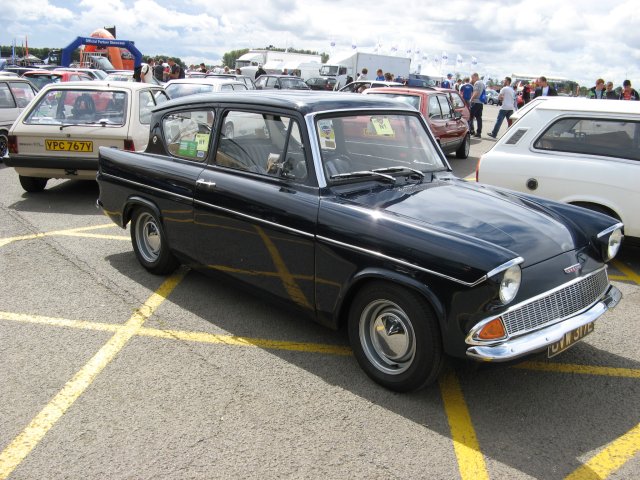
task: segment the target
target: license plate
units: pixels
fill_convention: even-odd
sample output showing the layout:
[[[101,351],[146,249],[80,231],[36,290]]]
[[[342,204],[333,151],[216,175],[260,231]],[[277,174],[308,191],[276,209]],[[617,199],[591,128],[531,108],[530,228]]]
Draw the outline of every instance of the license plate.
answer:
[[[93,152],[93,142],[91,141],[54,140],[46,139],[45,142],[45,147],[47,151],[59,151],[82,152]]]
[[[548,357],[550,358],[566,350],[589,334],[594,331],[594,323],[592,322],[566,333],[560,340],[548,346]]]

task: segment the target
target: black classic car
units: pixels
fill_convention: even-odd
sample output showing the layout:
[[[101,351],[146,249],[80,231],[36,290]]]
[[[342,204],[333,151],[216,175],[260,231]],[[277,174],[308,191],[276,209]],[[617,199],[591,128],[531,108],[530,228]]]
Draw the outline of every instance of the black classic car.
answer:
[[[353,94],[262,91],[193,96],[171,101],[154,109],[148,147],[145,154],[100,147],[98,182],[100,186],[99,206],[123,229],[130,222],[131,240],[138,260],[150,273],[168,274],[182,262],[202,270],[231,276],[293,306],[321,324],[338,329],[345,322],[356,359],[371,379],[391,389],[407,392],[435,381],[446,355],[485,361],[507,361],[543,351],[552,357],[593,331],[593,322],[620,301],[621,294],[608,280],[606,262],[616,255],[622,240],[622,224],[604,214],[455,178],[419,112],[394,101]]]

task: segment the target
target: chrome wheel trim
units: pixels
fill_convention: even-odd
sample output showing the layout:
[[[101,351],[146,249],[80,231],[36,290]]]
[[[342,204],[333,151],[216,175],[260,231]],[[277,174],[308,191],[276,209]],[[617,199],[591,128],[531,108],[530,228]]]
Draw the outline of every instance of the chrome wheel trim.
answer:
[[[159,225],[153,215],[145,212],[140,215],[137,219],[136,226],[136,242],[140,253],[144,260],[150,263],[156,262],[158,260],[162,246],[162,242]]]
[[[469,155],[470,151],[470,136],[471,135],[467,134],[465,140],[465,157],[466,159]]]
[[[365,356],[379,371],[391,375],[398,375],[406,371],[412,365],[416,351],[416,342],[415,335],[411,321],[406,313],[397,304],[385,299],[379,299],[371,302],[363,310],[360,316],[359,329],[360,340]]]

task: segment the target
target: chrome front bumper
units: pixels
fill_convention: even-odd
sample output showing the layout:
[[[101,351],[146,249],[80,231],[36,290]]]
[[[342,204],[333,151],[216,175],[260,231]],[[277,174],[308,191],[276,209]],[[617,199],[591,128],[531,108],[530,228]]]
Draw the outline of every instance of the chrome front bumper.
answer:
[[[474,345],[467,349],[466,355],[474,359],[484,361],[508,361],[539,351],[560,340],[566,333],[596,320],[607,311],[615,307],[622,297],[622,293],[614,286],[610,285],[603,298],[587,310],[575,316],[558,323],[549,326],[490,346]]]

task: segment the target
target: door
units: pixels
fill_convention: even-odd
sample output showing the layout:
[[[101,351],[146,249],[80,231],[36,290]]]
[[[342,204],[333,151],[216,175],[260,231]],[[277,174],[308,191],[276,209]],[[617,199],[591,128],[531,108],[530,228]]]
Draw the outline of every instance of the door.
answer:
[[[243,282],[250,284],[298,306],[313,315],[315,311],[314,264],[315,233],[319,194],[314,184],[308,139],[303,136],[301,119],[285,115],[250,112],[228,109],[219,123],[224,126],[212,164],[207,166],[196,183],[194,222],[200,247],[197,260],[210,269],[226,273]]]

